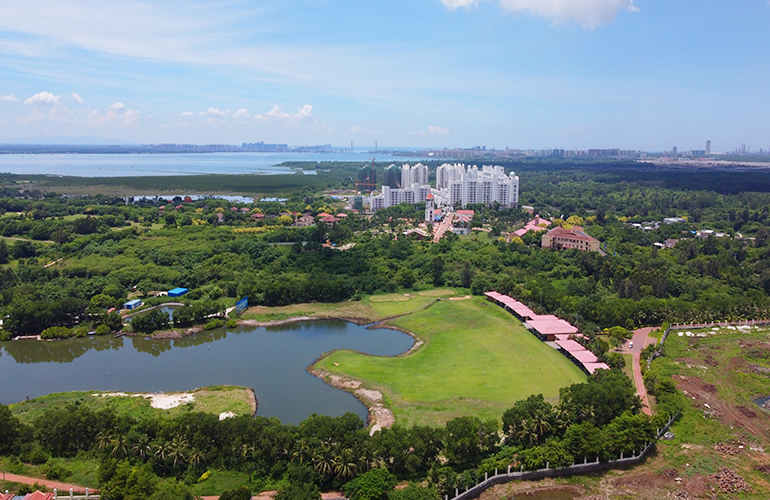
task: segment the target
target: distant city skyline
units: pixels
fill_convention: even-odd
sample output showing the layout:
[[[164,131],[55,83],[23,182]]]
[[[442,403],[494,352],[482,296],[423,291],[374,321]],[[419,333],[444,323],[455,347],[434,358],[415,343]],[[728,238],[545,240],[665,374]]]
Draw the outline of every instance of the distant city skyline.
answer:
[[[265,143],[356,145],[373,149],[468,147],[586,150],[615,148],[640,151],[703,150],[710,139],[712,152],[770,149],[770,96],[767,91],[770,68],[765,52],[770,43],[770,3],[766,0],[740,2],[627,0],[439,0],[348,3],[331,0],[205,2],[201,0],[71,2],[0,0],[0,143],[33,142],[90,137],[104,142],[218,144]]]

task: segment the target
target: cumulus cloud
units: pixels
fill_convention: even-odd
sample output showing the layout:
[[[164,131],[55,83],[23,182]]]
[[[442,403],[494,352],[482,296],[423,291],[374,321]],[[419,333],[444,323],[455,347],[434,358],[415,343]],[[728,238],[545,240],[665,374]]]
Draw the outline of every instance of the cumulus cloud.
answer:
[[[113,126],[117,125],[127,127],[136,123],[141,113],[137,110],[127,109],[122,113],[120,112],[125,106],[119,103],[122,107],[117,108],[113,105],[109,107],[104,115],[98,110],[92,110],[86,117],[87,124],[94,127]]]
[[[633,0],[498,0],[502,9],[514,12],[518,12],[543,17],[550,20],[555,24],[567,22],[574,22],[586,28],[592,28],[613,22],[618,12],[623,9],[633,12],[638,12],[638,8],[634,5]],[[441,0],[446,7],[452,10],[462,7],[469,7],[477,5],[481,0]]]
[[[30,116],[26,117],[18,116],[17,121],[21,124],[26,126],[30,124],[39,122],[45,119],[45,115],[44,115],[37,110],[33,109],[30,114]]]
[[[217,108],[210,107],[206,112],[199,113],[203,116],[207,115],[214,116],[226,116],[230,114],[230,110],[229,109],[225,110],[221,110]]]
[[[269,112],[253,116],[258,121],[269,121],[273,120],[292,121],[303,121],[312,118],[313,106],[306,104],[295,113],[287,113],[281,110],[280,106],[276,105]]]
[[[32,96],[24,101],[24,104],[31,105],[37,104],[58,105],[62,104],[60,96],[55,95],[49,92],[41,92]]]
[[[125,108],[125,105],[121,102],[116,102],[116,103],[110,106],[109,109],[117,111],[117,110],[121,110]]]
[[[8,94],[0,97],[0,101],[14,102],[18,102],[20,100],[17,98],[12,94]]]
[[[182,112],[180,116],[183,117],[189,117],[194,115],[194,113],[190,111],[185,111],[187,112]]]
[[[244,118],[249,118],[250,116],[248,110],[244,108],[240,108],[233,114],[233,118],[237,119]]]
[[[74,92],[72,92],[71,96],[77,103],[82,105],[83,104],[85,103],[84,99],[78,94]]]

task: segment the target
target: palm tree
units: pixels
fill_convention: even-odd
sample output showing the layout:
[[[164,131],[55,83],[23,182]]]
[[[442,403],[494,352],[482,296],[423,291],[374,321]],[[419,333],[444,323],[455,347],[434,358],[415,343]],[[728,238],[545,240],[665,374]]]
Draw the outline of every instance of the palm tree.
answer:
[[[317,471],[323,476],[328,476],[333,474],[333,451],[330,445],[324,443],[315,454],[313,458],[313,464]]]
[[[303,437],[298,440],[296,445],[295,450],[292,454],[291,462],[298,461],[302,465],[305,461],[309,461],[311,457],[311,449],[309,441]]]
[[[173,458],[173,466],[176,467],[177,463],[185,460],[185,453],[188,447],[188,444],[185,438],[179,436],[175,436],[169,444],[168,454],[169,458]]]
[[[349,448],[344,448],[336,455],[334,457],[332,461],[334,472],[337,476],[344,478],[352,478],[358,469],[357,461],[353,450]]]
[[[188,459],[190,464],[196,466],[200,465],[201,462],[205,462],[206,458],[203,452],[196,448],[192,448]]]
[[[538,439],[538,435],[533,426],[527,420],[523,420],[519,426],[519,430],[517,434],[518,439],[523,443],[526,442],[531,445],[535,443]]]
[[[166,442],[163,443],[159,445],[158,445],[155,451],[155,456],[161,459],[161,460],[165,460],[170,451],[170,443]]]
[[[571,412],[569,407],[566,402],[560,400],[554,407],[554,412],[556,424],[557,428],[561,431],[565,431],[569,426],[571,422]]]
[[[539,438],[543,436],[551,429],[551,425],[548,420],[548,416],[545,411],[541,410],[536,410],[534,417],[533,428],[537,433]]]
[[[97,434],[96,439],[97,449],[100,451],[107,449],[110,445],[114,435],[112,435],[103,430]]]
[[[112,456],[122,455],[123,457],[127,456],[127,436],[120,434],[118,434],[111,437],[110,444],[112,447]]]
[[[150,444],[150,440],[148,436],[142,433],[137,439],[135,443],[131,446],[131,450],[135,453],[140,457],[142,461],[146,460],[148,453],[152,451]]]

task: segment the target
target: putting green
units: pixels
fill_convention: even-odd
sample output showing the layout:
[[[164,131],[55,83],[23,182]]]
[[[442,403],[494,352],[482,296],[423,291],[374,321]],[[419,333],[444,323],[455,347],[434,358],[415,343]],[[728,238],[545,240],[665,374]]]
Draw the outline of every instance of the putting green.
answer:
[[[413,333],[426,344],[404,357],[375,357],[349,351],[334,351],[313,367],[361,380],[366,388],[381,390],[385,403],[394,413],[397,423],[405,425],[438,425],[460,415],[475,415],[483,419],[500,419],[503,412],[519,400],[541,392],[549,401],[557,401],[559,388],[585,381],[584,373],[557,351],[539,340],[507,312],[481,298],[476,297],[471,300],[455,301],[439,301],[428,308],[394,320],[390,324]]]

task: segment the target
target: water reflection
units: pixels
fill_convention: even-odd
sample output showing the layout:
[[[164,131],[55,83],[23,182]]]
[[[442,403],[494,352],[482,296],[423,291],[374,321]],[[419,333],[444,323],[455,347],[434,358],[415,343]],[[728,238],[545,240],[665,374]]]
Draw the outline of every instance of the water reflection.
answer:
[[[407,351],[413,343],[411,337],[392,329],[368,330],[364,327],[340,321],[315,321],[268,328],[244,327],[206,331],[183,339],[167,340],[148,340],[142,337],[93,337],[52,342],[22,341],[0,343],[0,378],[3,382],[0,392],[0,403],[8,404],[50,393],[77,390],[99,390],[141,392],[189,390],[210,385],[238,385],[254,388],[259,402],[259,415],[279,417],[284,422],[298,423],[314,412],[338,416],[350,410],[365,418],[366,409],[348,393],[331,388],[322,381],[306,373],[306,367],[324,352],[344,348],[380,355],[396,355]]]

